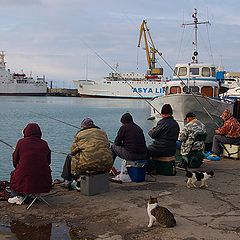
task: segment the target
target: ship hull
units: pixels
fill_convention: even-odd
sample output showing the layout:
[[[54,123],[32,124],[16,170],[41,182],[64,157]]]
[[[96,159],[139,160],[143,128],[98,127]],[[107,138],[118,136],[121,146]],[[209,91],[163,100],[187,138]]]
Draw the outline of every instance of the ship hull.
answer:
[[[40,85],[40,84],[25,83],[25,84],[7,83],[3,84],[0,84],[0,95],[7,95],[32,96],[43,96],[47,94],[47,86],[45,83]]]
[[[233,110],[233,102],[225,102],[220,100],[202,96],[203,95],[181,94],[171,94],[173,95],[168,95],[153,99],[151,102],[152,107],[151,108],[151,117],[157,121],[161,119],[160,112],[163,105],[167,103],[171,105],[173,109],[173,116],[179,124],[181,130],[184,125],[184,119],[187,113],[191,112],[195,113],[198,119],[205,124],[208,134],[206,142],[208,143],[212,142],[213,135],[215,134],[215,130],[222,124],[222,120],[220,118],[221,113],[226,109],[230,109],[231,113]],[[211,117],[207,114],[210,113]],[[204,110],[206,108],[207,112]]]
[[[144,80],[130,81],[123,80],[115,81],[104,82],[98,81],[100,82],[89,80],[75,80],[74,83],[81,97],[93,97],[116,98],[134,98],[138,99],[142,98],[149,99],[165,94],[164,93],[163,85],[166,83],[163,81]]]

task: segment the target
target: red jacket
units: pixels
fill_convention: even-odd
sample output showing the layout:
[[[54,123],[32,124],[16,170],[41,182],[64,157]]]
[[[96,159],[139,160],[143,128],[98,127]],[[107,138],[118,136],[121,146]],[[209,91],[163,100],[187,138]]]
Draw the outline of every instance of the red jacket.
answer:
[[[46,141],[42,140],[41,137],[42,134],[39,126],[35,123],[29,123],[23,131],[24,137],[17,142],[16,148],[12,155],[13,159],[13,165],[15,169],[11,175],[10,184],[11,189],[18,193],[30,194],[33,193],[45,193],[50,191],[52,183],[51,171],[50,167],[51,161],[51,152]]]

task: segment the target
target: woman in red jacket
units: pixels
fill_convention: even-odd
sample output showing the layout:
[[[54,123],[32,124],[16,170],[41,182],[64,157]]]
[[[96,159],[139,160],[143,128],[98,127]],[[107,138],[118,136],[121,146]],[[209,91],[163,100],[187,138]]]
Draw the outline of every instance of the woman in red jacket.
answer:
[[[50,191],[52,185],[51,168],[50,170],[51,158],[51,152],[48,146],[47,142],[41,139],[42,134],[39,125],[35,123],[29,123],[22,132],[24,137],[17,142],[16,148],[12,155],[13,159],[13,165],[15,169],[12,173],[10,178],[11,198],[7,199],[9,203],[15,203],[19,205],[23,203],[23,197],[26,195],[36,193],[46,193]]]

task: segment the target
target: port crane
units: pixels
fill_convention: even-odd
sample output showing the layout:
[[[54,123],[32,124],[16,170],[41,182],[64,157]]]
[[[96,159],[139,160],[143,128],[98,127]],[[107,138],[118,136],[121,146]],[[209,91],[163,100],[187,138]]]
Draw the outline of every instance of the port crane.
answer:
[[[151,76],[163,75],[163,68],[156,68],[156,55],[157,53],[160,57],[162,55],[155,47],[154,43],[150,34],[149,28],[147,27],[147,23],[144,19],[143,21],[140,28],[140,32],[138,44],[138,47],[140,47],[141,41],[143,35],[145,45],[146,57],[147,57],[148,69],[147,73],[150,77]],[[149,36],[149,41],[148,39]],[[150,47],[149,45],[150,43]]]

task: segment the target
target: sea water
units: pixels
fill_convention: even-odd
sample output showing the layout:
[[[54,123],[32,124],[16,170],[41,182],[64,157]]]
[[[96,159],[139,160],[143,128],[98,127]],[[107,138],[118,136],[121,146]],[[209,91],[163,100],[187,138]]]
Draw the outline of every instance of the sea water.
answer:
[[[28,123],[33,122],[38,123],[42,131],[42,138],[47,141],[52,152],[52,161],[51,166],[53,179],[60,178],[62,169],[66,156],[64,153],[69,153],[74,136],[80,126],[81,121],[86,117],[92,118],[95,124],[104,130],[107,134],[110,141],[114,141],[118,130],[121,125],[120,121],[121,115],[127,112],[131,113],[136,123],[143,129],[147,143],[152,142],[147,133],[153,125],[152,121],[146,119],[150,116],[150,106],[145,100],[129,99],[92,98],[66,97],[48,97],[0,96],[0,139],[14,147],[17,142],[22,136],[22,130]],[[0,179],[9,180],[10,171],[14,170],[12,164],[12,154],[13,150],[7,145],[0,142]],[[119,170],[121,162],[120,159],[116,159],[115,165]]]

